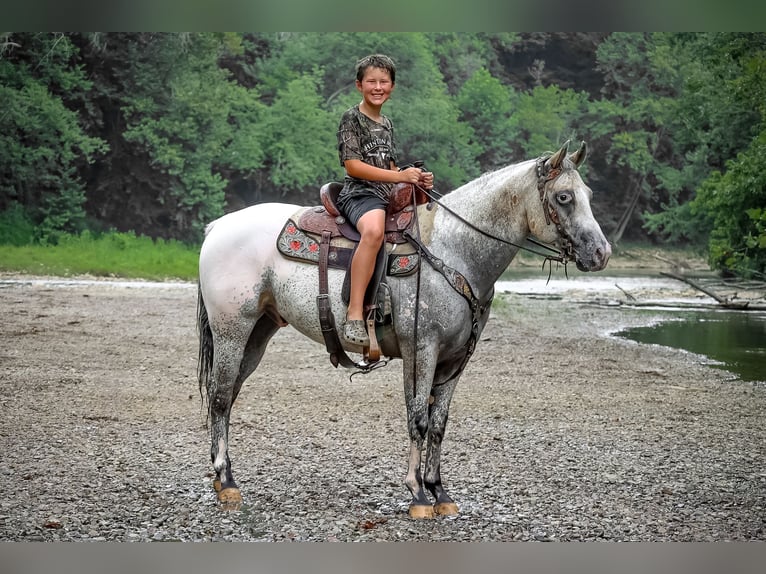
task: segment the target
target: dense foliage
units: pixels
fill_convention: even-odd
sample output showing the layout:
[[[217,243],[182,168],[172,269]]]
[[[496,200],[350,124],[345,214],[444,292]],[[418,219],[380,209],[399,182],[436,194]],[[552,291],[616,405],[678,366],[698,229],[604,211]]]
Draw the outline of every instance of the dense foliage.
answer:
[[[353,81],[355,60],[369,52],[386,52],[398,62],[397,88],[385,111],[394,121],[403,162],[422,158],[437,175],[437,188],[446,192],[486,171],[551,150],[567,139],[589,141],[587,180],[596,193],[594,210],[613,243],[625,238],[688,243],[706,248],[715,267],[746,275],[766,274],[766,120],[766,33],[206,33],[4,33],[0,39],[0,244],[56,243],[73,234],[111,230],[198,244],[205,224],[226,211],[262,201],[288,201],[306,205],[316,203],[319,184],[342,177],[334,136],[341,112],[359,100]]]

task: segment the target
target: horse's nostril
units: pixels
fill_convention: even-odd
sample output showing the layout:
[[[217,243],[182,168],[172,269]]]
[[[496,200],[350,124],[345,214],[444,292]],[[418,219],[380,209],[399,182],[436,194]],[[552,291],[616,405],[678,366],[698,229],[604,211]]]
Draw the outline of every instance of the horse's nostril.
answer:
[[[605,249],[600,248],[596,248],[595,252],[596,260],[600,263],[605,265],[609,258],[611,254],[611,249],[608,244]]]

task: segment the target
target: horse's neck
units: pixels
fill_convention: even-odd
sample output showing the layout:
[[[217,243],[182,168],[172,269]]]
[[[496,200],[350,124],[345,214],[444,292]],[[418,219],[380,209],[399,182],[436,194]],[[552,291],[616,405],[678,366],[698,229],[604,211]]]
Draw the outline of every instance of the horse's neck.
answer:
[[[445,196],[442,203],[478,229],[520,246],[529,233],[526,211],[527,199],[525,195],[533,192],[537,194],[533,162],[523,162],[486,174]],[[518,248],[484,235],[443,209],[435,230],[434,246],[438,248],[447,263],[457,268],[482,290],[490,289],[517,253]]]

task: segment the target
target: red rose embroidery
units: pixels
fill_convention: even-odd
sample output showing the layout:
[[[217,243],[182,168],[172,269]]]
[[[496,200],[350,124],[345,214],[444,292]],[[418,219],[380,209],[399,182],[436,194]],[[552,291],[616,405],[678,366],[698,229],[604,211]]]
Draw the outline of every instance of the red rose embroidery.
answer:
[[[299,251],[302,247],[302,243],[298,240],[294,240],[290,242],[290,246],[291,250],[295,251]]]
[[[297,230],[295,226],[291,224],[286,227],[286,232],[291,235],[295,234]]]
[[[399,263],[398,263],[400,268],[405,268],[409,265],[410,261],[408,257],[402,257],[399,259]]]
[[[310,251],[313,253],[318,251],[319,247],[317,244],[312,244],[308,247],[309,251]]]

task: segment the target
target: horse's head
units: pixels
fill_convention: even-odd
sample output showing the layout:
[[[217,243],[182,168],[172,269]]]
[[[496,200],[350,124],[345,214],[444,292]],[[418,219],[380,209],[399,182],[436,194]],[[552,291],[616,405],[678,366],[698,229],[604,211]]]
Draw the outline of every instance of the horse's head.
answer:
[[[528,210],[529,227],[533,234],[542,241],[556,245],[569,260],[573,259],[580,271],[598,271],[604,269],[611,254],[611,247],[592,213],[590,205],[592,191],[583,181],[577,170],[586,157],[586,145],[583,141],[578,150],[568,155],[569,140],[558,151],[549,157],[539,158],[536,163],[537,183],[540,199],[540,209]]]

